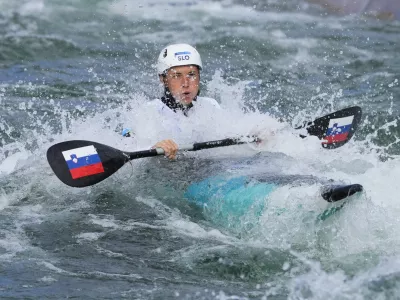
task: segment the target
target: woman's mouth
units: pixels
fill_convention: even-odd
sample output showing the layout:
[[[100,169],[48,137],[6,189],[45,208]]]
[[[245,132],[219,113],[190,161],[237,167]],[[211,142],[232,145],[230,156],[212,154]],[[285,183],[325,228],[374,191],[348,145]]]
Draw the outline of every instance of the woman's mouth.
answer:
[[[191,98],[191,93],[189,92],[185,92],[183,93],[182,94],[182,99],[186,100],[190,100],[192,97]]]

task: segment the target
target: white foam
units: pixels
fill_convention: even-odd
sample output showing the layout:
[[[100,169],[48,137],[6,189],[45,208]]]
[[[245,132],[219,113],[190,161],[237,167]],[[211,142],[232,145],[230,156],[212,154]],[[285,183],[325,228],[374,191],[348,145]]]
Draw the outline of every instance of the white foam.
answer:
[[[81,243],[83,241],[95,241],[104,236],[105,235],[104,233],[94,232],[85,232],[87,233],[82,233],[77,235],[76,237],[78,241],[78,243]]]
[[[124,17],[146,20],[158,20],[168,22],[179,20],[184,28],[191,28],[196,27],[200,29],[212,19],[231,21],[240,21],[257,25],[275,22],[285,22],[283,23],[293,22],[297,24],[308,24],[311,22],[315,22],[329,28],[341,28],[337,18],[325,17],[324,18],[297,11],[293,12],[289,12],[257,11],[251,6],[240,5],[231,3],[211,1],[192,1],[180,0],[164,2],[165,1],[143,1],[137,0],[133,1],[125,0],[121,0],[105,5],[104,10]],[[243,24],[238,24],[237,30],[242,31]],[[258,37],[264,33],[260,30],[257,31]],[[257,32],[251,29],[255,35]],[[227,31],[230,28],[226,27]]]
[[[179,211],[171,209],[167,206],[161,202],[155,199],[149,198],[137,197],[137,201],[147,204],[151,207],[156,209],[158,215],[165,218],[157,222],[158,226],[146,224],[131,221],[127,223],[132,226],[138,226],[147,228],[158,229],[166,229],[181,235],[188,236],[199,239],[204,239],[217,240],[229,244],[236,240],[236,239],[224,234],[218,230],[214,228],[208,228],[196,223],[191,221],[181,214]]]
[[[71,276],[77,276],[80,274],[72,272],[64,270],[64,269],[57,267],[52,263],[45,261],[41,261],[37,263],[39,264],[37,265],[42,265],[54,272],[58,273],[56,274],[61,274]]]
[[[6,235],[5,236],[4,238],[0,239],[0,247],[6,250],[7,252],[4,257],[2,254],[0,257],[4,259],[5,258],[9,258],[15,255],[20,252],[22,252],[27,249],[27,244],[23,241],[22,241],[18,235],[11,233],[2,233]]]
[[[31,0],[27,2],[22,4],[19,9],[19,13],[20,13],[25,16],[42,14],[44,12],[45,6],[44,1],[42,0]]]
[[[47,283],[51,283],[59,281],[58,280],[50,276],[45,276],[41,278],[40,277],[39,281]]]
[[[29,155],[29,153],[25,152],[18,152],[14,154],[9,156],[2,161],[0,163],[0,175],[7,175],[11,173],[15,170],[18,163],[27,159]]]
[[[383,280],[386,282],[385,278],[389,278],[397,274],[400,267],[400,262],[398,257],[390,257],[381,261],[378,265],[373,267],[367,271],[358,272],[353,276],[345,274],[341,269],[331,272],[324,271],[320,263],[309,260],[296,253],[291,252],[311,269],[304,274],[298,275],[292,279],[288,286],[289,290],[289,294],[288,299],[296,299],[311,298],[308,296],[312,295],[312,299],[361,299],[365,299],[365,295],[375,295],[379,300],[381,297],[385,298],[385,293],[380,290],[369,290],[374,283],[378,283]],[[394,287],[394,289],[390,289],[390,294],[395,294],[400,291],[398,287]],[[367,289],[368,292],[364,293]]]
[[[8,197],[3,189],[0,189],[0,211],[2,210],[9,205],[10,201]]]
[[[219,230],[215,229],[206,229],[196,223],[192,222],[188,220],[182,219],[171,218],[171,219],[167,221],[167,227],[171,230],[180,234],[189,236],[195,238],[204,239],[202,238],[209,239],[214,239],[220,241],[220,242],[231,243],[231,239],[229,236],[222,234]]]
[[[104,228],[117,229],[118,229],[121,227],[118,223],[114,218],[113,216],[102,215],[100,216],[94,215],[92,214],[88,216],[91,218],[90,221],[93,224],[98,225]]]
[[[129,260],[129,259],[126,255],[119,253],[114,252],[103,248],[96,245],[96,249],[99,253],[104,254],[108,257],[112,257],[123,258],[127,260]]]

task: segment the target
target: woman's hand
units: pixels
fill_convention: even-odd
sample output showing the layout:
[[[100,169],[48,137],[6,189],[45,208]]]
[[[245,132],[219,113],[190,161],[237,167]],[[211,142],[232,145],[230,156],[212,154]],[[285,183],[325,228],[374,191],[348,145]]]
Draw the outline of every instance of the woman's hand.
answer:
[[[162,140],[154,145],[152,148],[161,148],[164,150],[165,154],[166,157],[172,160],[176,159],[176,155],[178,150],[178,145],[172,140]]]

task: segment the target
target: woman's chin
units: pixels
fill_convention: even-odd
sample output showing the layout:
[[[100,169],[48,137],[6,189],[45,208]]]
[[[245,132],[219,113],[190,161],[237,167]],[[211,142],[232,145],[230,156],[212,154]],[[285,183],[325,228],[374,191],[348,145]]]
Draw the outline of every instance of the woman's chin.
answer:
[[[191,97],[184,97],[179,100],[179,101],[182,105],[186,106],[191,104],[193,100]]]

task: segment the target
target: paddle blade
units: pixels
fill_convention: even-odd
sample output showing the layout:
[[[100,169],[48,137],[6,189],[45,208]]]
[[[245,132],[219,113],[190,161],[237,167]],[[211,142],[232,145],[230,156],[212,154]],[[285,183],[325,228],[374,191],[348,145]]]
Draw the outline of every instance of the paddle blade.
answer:
[[[81,140],[73,140],[56,144],[50,147],[47,152],[47,159],[52,169],[58,178],[64,183],[72,187],[86,187],[97,183],[105,179],[114,173],[124,165],[130,159],[125,153],[119,150],[99,143]]]
[[[355,194],[355,193],[362,192],[363,190],[363,186],[359,184],[353,184],[349,185],[337,185],[324,187],[323,191],[322,191],[321,195],[326,201],[330,202],[334,202],[342,200]]]
[[[334,149],[342,146],[350,140],[357,129],[361,120],[362,114],[362,108],[355,106],[344,109],[335,112],[317,119],[307,124],[306,129],[310,135],[318,136],[318,138],[322,140],[322,146],[327,149]]]

